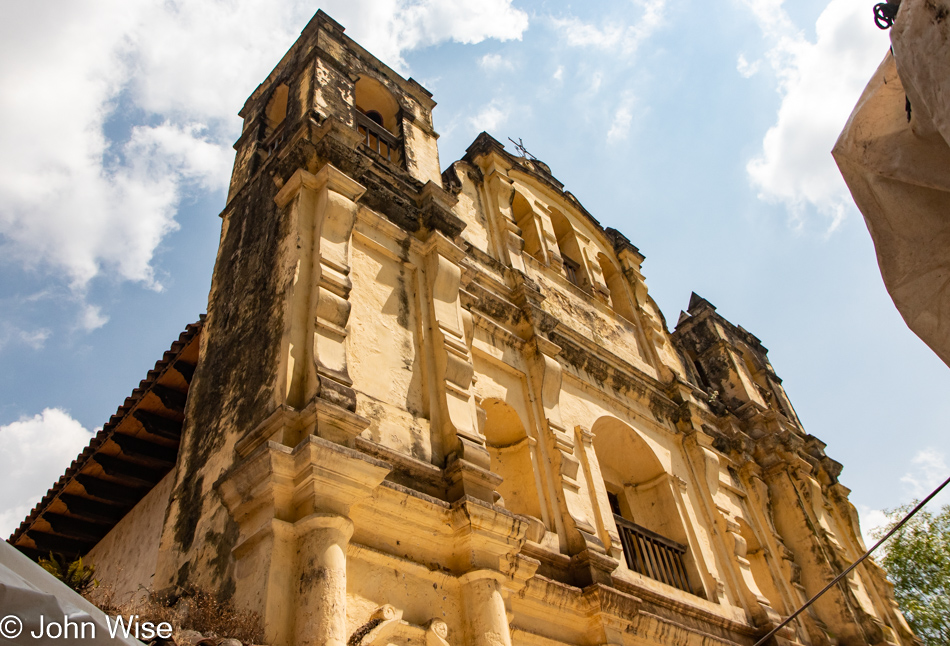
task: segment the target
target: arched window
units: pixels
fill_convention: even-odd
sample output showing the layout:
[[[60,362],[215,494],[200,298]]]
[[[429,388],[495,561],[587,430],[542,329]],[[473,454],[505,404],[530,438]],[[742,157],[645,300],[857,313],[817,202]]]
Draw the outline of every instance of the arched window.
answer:
[[[615,312],[630,321],[635,320],[631,301],[624,277],[609,258],[603,253],[599,253],[597,258],[606,284],[610,293],[610,303]]]
[[[503,480],[497,490],[502,499],[498,502],[511,512],[543,520],[545,516],[539,494],[537,469],[531,440],[527,435],[518,413],[509,405],[499,399],[485,399],[480,405],[486,414],[483,430],[491,460],[491,470],[501,476]]]
[[[586,268],[577,238],[573,228],[566,216],[552,208],[551,213],[551,220],[561,257],[563,261],[565,274],[569,281],[584,289],[589,289],[589,281]]]
[[[275,87],[264,109],[264,121],[261,135],[263,158],[268,157],[277,149],[284,139],[284,124],[288,110],[289,89],[286,84],[282,83]]]
[[[362,76],[357,80],[354,90],[354,101],[356,109],[356,127],[363,136],[365,147],[392,162],[402,162],[402,148],[400,134],[400,107],[398,102],[382,83],[369,76]]]
[[[700,580],[687,546],[687,536],[674,495],[671,478],[650,446],[633,428],[614,418],[606,417],[597,421],[591,429],[594,436],[594,448],[604,481],[609,505],[613,515],[628,568],[637,573],[689,592],[699,588]]]
[[[541,242],[538,224],[532,209],[527,199],[520,193],[516,191],[513,196],[512,203],[512,215],[516,223],[522,232],[522,237],[525,243],[524,252],[532,256],[541,262],[545,262],[545,257]]]
[[[366,116],[371,120],[378,124],[378,125],[383,126],[383,117],[378,111],[374,110],[370,110],[366,112]]]
[[[285,84],[281,83],[276,87],[271,96],[265,109],[265,114],[267,133],[267,137],[282,125],[287,115],[289,92],[289,87]]]

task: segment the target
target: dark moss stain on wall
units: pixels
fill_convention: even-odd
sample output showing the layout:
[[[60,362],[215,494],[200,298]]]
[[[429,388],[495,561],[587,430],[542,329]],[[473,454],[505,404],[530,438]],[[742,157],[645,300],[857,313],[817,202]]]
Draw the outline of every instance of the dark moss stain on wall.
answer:
[[[239,527],[229,514],[225,514],[225,527],[223,532],[216,532],[209,529],[205,534],[204,538],[205,544],[213,548],[215,556],[209,564],[212,569],[214,588],[218,590],[219,600],[228,600],[232,596],[235,585],[233,574],[234,561],[231,555],[233,549],[237,544],[239,537]]]
[[[188,479],[182,480],[183,486],[179,498],[179,510],[175,530],[175,539],[183,551],[189,550],[193,544],[196,528],[201,515],[203,494],[203,477],[199,476],[193,480]]]
[[[409,262],[409,251],[411,243],[411,238],[408,235],[399,242],[399,256],[402,261],[399,268],[399,273],[396,288],[396,293],[398,301],[398,306],[397,321],[400,326],[408,330],[411,315],[409,294],[413,291],[407,283],[411,274],[406,267]],[[404,350],[412,350],[406,347],[406,343],[404,340]],[[405,352],[403,356],[407,356]]]
[[[430,457],[428,432],[420,426],[414,418],[409,427],[411,442],[411,455],[416,458],[427,462]]]
[[[178,506],[173,539],[184,554],[192,549],[202,516],[203,502],[220,473],[206,473],[206,463],[222,447],[231,428],[240,433],[249,431],[267,414],[279,357],[285,291],[292,277],[287,271],[274,271],[274,263],[281,261],[280,242],[290,235],[290,223],[274,202],[275,187],[270,177],[258,175],[248,191],[243,192],[231,210],[229,227],[222,241],[215,269],[215,283],[204,333],[207,340],[189,395],[188,416],[182,443],[178,486],[174,496]],[[188,577],[188,569],[178,572]]]

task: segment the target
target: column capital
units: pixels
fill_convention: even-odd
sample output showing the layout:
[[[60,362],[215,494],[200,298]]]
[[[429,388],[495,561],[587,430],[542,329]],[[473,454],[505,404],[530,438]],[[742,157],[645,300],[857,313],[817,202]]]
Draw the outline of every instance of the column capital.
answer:
[[[288,204],[304,187],[316,191],[326,188],[342,195],[355,202],[365,193],[366,188],[331,164],[325,164],[315,175],[304,169],[298,169],[285,183],[274,199],[278,206],[282,208]]]

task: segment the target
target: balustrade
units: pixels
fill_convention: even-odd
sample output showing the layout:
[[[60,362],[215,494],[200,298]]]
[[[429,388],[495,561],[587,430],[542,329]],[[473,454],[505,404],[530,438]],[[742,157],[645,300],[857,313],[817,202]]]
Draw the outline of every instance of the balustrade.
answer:
[[[388,161],[396,163],[400,160],[400,140],[383,127],[366,115],[355,110],[357,129],[364,138],[363,144],[368,148],[383,157]]]
[[[685,591],[690,592],[688,581],[683,561],[686,547],[621,517],[614,515],[619,532],[627,564],[630,569],[661,582]]]

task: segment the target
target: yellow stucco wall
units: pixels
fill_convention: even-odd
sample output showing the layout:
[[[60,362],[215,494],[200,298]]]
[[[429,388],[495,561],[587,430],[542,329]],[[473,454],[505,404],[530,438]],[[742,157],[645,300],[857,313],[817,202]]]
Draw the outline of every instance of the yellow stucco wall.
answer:
[[[175,476],[174,470],[167,474],[84,558],[95,567],[95,578],[99,581],[102,593],[108,593],[119,603],[132,599],[137,594],[153,590],[153,578],[155,573],[162,528]]]

